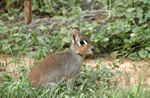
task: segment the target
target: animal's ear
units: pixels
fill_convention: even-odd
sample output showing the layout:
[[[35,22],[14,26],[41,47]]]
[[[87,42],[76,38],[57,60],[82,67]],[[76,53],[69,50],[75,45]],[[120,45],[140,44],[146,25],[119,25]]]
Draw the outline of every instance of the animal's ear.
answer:
[[[72,41],[73,43],[76,42],[79,37],[79,32],[75,29],[73,29],[73,31],[71,35]]]

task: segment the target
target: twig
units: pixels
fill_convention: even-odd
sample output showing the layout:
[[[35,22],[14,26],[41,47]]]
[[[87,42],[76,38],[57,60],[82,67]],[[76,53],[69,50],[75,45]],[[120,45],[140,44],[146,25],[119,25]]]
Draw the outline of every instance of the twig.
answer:
[[[110,13],[111,4],[111,0],[109,0],[109,12],[108,10],[109,14],[108,12],[108,17],[100,21],[104,21],[110,18],[111,12]]]
[[[93,7],[95,3],[97,0],[94,0],[91,7],[91,10],[93,10]]]

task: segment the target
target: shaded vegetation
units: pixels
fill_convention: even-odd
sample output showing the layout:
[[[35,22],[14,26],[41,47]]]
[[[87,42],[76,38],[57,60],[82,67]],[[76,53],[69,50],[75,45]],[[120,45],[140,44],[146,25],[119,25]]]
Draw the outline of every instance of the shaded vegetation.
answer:
[[[24,3],[18,0],[8,4],[7,1],[3,1],[4,8],[1,11],[4,13],[1,13],[1,19],[0,23],[1,29],[0,33],[1,37],[0,39],[2,40],[0,46],[2,47],[0,50],[2,52],[10,54],[12,50],[13,51],[20,51],[25,52],[36,51],[41,52],[39,51],[42,47],[43,52],[47,54],[58,51],[62,48],[65,43],[69,43],[70,39],[68,35],[71,31],[71,27],[77,26],[82,27],[82,32],[89,36],[96,47],[96,53],[111,53],[116,52],[115,57],[122,56],[129,56],[129,58],[135,59],[140,57],[143,58],[150,58],[150,46],[149,42],[150,38],[150,27],[149,29],[150,23],[150,17],[149,13],[150,11],[148,8],[150,4],[148,0],[143,1],[141,0],[119,0],[115,1],[111,0],[102,1],[98,0],[92,1],[89,3],[81,0],[75,1],[69,1],[65,0],[61,1],[57,0],[53,1],[42,0],[44,1],[33,0],[33,14],[36,15],[33,21],[38,21],[38,17],[53,17],[54,21],[48,21],[56,24],[52,25],[51,24],[47,25],[42,23],[46,23],[40,19],[38,23],[32,24],[33,26],[26,27],[23,23],[23,16],[24,18],[23,8],[19,13],[15,13],[19,10],[17,5]],[[91,18],[87,18],[85,14],[89,13],[92,14],[92,10],[99,10],[100,14],[96,17],[88,16]],[[35,26],[33,25],[38,25],[32,30],[28,30],[31,28]],[[85,4],[89,5],[87,10],[84,5]],[[69,21],[69,24],[66,24],[62,21]],[[58,40],[60,39],[64,40],[61,42]],[[57,51],[52,51],[53,48]],[[10,6],[15,4],[17,6]],[[13,10],[9,10],[10,7]],[[50,47],[50,49],[46,49]],[[32,33],[33,34],[27,34]]]

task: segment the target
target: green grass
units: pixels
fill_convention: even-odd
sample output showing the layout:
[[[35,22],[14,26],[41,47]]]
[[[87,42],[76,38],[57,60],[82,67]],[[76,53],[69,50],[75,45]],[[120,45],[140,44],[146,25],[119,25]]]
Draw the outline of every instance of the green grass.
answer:
[[[150,94],[150,89],[141,85],[142,77],[140,80],[139,85],[136,86],[126,87],[118,85],[111,85],[114,84],[109,81],[110,80],[114,77],[115,73],[111,72],[107,67],[108,65],[100,62],[102,61],[102,58],[101,58],[96,61],[91,61],[99,64],[93,68],[97,69],[95,70],[90,66],[84,65],[82,66],[82,70],[76,79],[74,88],[71,90],[66,88],[66,81],[58,85],[53,85],[53,86],[50,91],[50,89],[46,89],[42,90],[42,89],[34,89],[28,80],[28,74],[30,70],[24,66],[27,66],[23,57],[24,56],[19,57],[14,57],[12,62],[9,65],[5,66],[5,65],[2,67],[6,67],[10,66],[15,63],[15,60],[18,61],[16,64],[22,62],[24,62],[24,64],[23,64],[18,67],[17,66],[15,67],[13,72],[0,72],[2,73],[1,78],[3,82],[0,82],[0,98],[149,98]],[[103,68],[99,69],[99,68],[103,66]],[[23,73],[23,75],[19,74],[22,73]],[[112,76],[109,75],[112,74]],[[18,78],[15,77],[17,76]]]
[[[3,98],[44,98],[72,98],[70,97],[79,98],[149,98],[150,94],[150,90],[149,90],[145,88],[133,87],[126,88],[118,87],[114,87],[102,86],[102,84],[97,85],[100,86],[99,89],[92,89],[85,85],[84,83],[78,86],[79,87],[74,87],[74,89],[72,90],[67,89],[65,83],[64,83],[60,85],[56,85],[52,87],[50,91],[49,90],[49,89],[43,91],[38,89],[38,90],[33,88],[31,84],[27,81],[27,76],[23,75],[21,80],[19,82],[15,80],[14,79],[8,82],[5,81],[1,88],[0,89],[0,97]]]

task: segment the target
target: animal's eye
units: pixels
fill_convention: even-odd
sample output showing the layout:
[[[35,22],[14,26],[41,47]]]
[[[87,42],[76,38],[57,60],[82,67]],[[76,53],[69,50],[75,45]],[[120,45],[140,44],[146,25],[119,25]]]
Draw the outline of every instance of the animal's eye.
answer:
[[[81,45],[85,45],[85,43],[82,39],[80,42]]]
[[[79,42],[78,40],[78,45],[81,46],[83,46],[87,44],[88,43],[84,40],[80,40]]]

